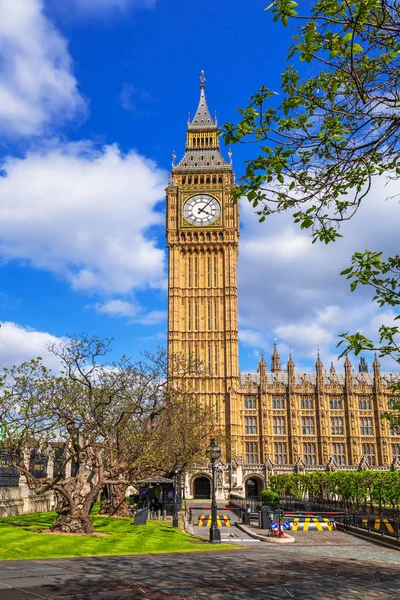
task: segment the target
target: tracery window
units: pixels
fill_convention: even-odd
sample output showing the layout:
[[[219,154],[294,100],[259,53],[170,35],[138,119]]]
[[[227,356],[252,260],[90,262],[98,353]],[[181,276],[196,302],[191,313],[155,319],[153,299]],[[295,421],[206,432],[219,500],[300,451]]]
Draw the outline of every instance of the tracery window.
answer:
[[[333,453],[333,457],[335,460],[337,465],[344,465],[346,464],[346,460],[345,445],[343,444],[334,444],[332,445]]]
[[[314,428],[314,417],[302,417],[302,434],[305,435],[314,435],[315,431]]]
[[[359,397],[358,402],[358,408],[361,409],[367,410],[371,410],[371,399],[370,397],[366,397],[362,396],[364,397]]]
[[[376,465],[375,448],[373,444],[362,444],[362,454],[365,458],[369,466],[373,466]]]
[[[248,442],[245,444],[246,454],[246,463],[249,464],[258,464],[258,444],[254,442]]]
[[[304,444],[303,445],[303,449],[304,461],[307,466],[311,466],[316,464],[316,445],[312,443],[306,443]]]
[[[257,434],[257,418],[255,417],[245,417],[245,434],[248,435],[252,435]]]
[[[244,400],[244,405],[245,409],[256,409],[256,398],[254,397],[246,397]]]
[[[392,444],[392,453],[393,457],[399,456],[400,458],[400,444]]]
[[[273,430],[274,434],[279,435],[283,435],[286,433],[285,418],[286,417],[281,416],[279,417],[273,417]]]
[[[275,409],[284,409],[285,407],[285,401],[284,397],[273,397],[272,400],[272,408]]]
[[[302,397],[301,400],[301,409],[313,409],[313,398],[311,397]]]
[[[274,443],[274,460],[275,464],[282,465],[286,465],[287,463],[287,447],[286,443],[282,443],[278,442],[280,443]]]
[[[363,436],[368,436],[373,435],[373,427],[372,418],[370,417],[361,417],[360,420],[360,434]]]
[[[334,435],[343,435],[344,433],[344,429],[343,418],[341,417],[331,417],[331,434]]]
[[[342,398],[340,397],[331,397],[330,400],[330,409],[333,410],[337,410],[342,409]]]

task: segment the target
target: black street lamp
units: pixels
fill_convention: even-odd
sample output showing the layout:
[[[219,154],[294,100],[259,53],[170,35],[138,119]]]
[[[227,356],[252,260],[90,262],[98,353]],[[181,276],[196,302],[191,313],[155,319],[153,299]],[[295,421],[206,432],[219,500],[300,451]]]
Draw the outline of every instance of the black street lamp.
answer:
[[[172,528],[179,528],[178,517],[178,478],[183,466],[178,463],[175,463],[173,470],[174,475],[173,480],[174,489],[173,506],[173,513]]]
[[[221,535],[220,530],[217,523],[217,510],[218,510],[216,498],[216,463],[221,456],[221,450],[216,443],[215,439],[211,439],[210,445],[208,451],[212,466],[212,494],[211,517],[211,525],[209,535],[209,543],[221,543]]]

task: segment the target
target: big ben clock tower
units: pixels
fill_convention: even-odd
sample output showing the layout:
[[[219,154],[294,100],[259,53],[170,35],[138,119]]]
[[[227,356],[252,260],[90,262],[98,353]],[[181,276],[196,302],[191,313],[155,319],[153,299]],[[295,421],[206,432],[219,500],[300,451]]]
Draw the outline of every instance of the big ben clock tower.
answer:
[[[234,179],[231,163],[226,162],[220,152],[217,122],[211,116],[206,102],[204,71],[200,78],[200,101],[193,119],[188,121],[185,154],[178,164],[173,163],[172,174],[167,190],[167,240],[169,264],[168,351],[170,356],[177,355],[202,364],[203,370],[193,380],[193,387],[207,406],[214,411],[217,425],[230,436],[233,446],[237,433],[237,424],[236,392],[239,382],[238,355],[237,265],[239,228],[238,206],[232,202],[231,195]]]

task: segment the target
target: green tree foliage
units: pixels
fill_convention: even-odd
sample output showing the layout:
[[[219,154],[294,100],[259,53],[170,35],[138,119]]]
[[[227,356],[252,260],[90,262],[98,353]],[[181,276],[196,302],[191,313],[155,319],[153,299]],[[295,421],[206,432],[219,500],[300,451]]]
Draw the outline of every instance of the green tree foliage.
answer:
[[[400,471],[385,472],[365,471],[355,472],[339,471],[337,472],[321,472],[302,474],[279,474],[271,476],[270,480],[271,490],[277,493],[282,497],[289,497],[293,496],[297,498],[311,497],[323,500],[330,500],[335,497],[358,506],[376,503],[380,506],[384,504],[395,508],[400,505]]]
[[[245,195],[258,214],[261,222],[275,213],[290,212],[300,228],[310,230],[313,241],[331,242],[341,236],[338,225],[354,216],[370,189],[374,178],[398,179],[400,175],[400,4],[395,0],[320,0],[310,3],[287,0],[275,0],[266,8],[272,12],[274,21],[298,26],[287,54],[288,63],[282,75],[279,93],[265,86],[259,89],[250,99],[250,105],[240,110],[241,120],[236,124],[226,122],[223,133],[226,144],[255,143],[259,149],[258,156],[247,161],[244,175],[234,193],[235,200]],[[366,251],[353,255],[352,267],[342,273],[352,279],[351,292],[360,284],[372,287],[376,294],[374,300],[381,306],[398,307],[400,299],[399,275],[400,259],[398,255],[384,259],[381,252]],[[390,356],[400,365],[399,327],[380,328],[380,343],[374,342],[359,334],[345,334],[342,341],[347,344],[344,352],[376,349],[381,357]],[[398,423],[400,419],[399,403],[388,417]]]

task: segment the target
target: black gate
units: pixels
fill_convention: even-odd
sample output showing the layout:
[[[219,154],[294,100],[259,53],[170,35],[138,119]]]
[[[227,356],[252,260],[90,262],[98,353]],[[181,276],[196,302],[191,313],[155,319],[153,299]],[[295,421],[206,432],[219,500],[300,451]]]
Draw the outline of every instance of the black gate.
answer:
[[[37,449],[32,449],[30,453],[29,471],[33,477],[38,479],[47,477],[48,457],[47,453],[41,451]]]
[[[4,448],[0,448],[0,487],[18,487],[19,483],[20,471],[16,467],[12,466],[18,463],[18,454],[14,453],[9,450]]]
[[[211,487],[210,480],[206,477],[197,477],[194,482],[194,498],[199,499],[210,499],[211,495]]]

